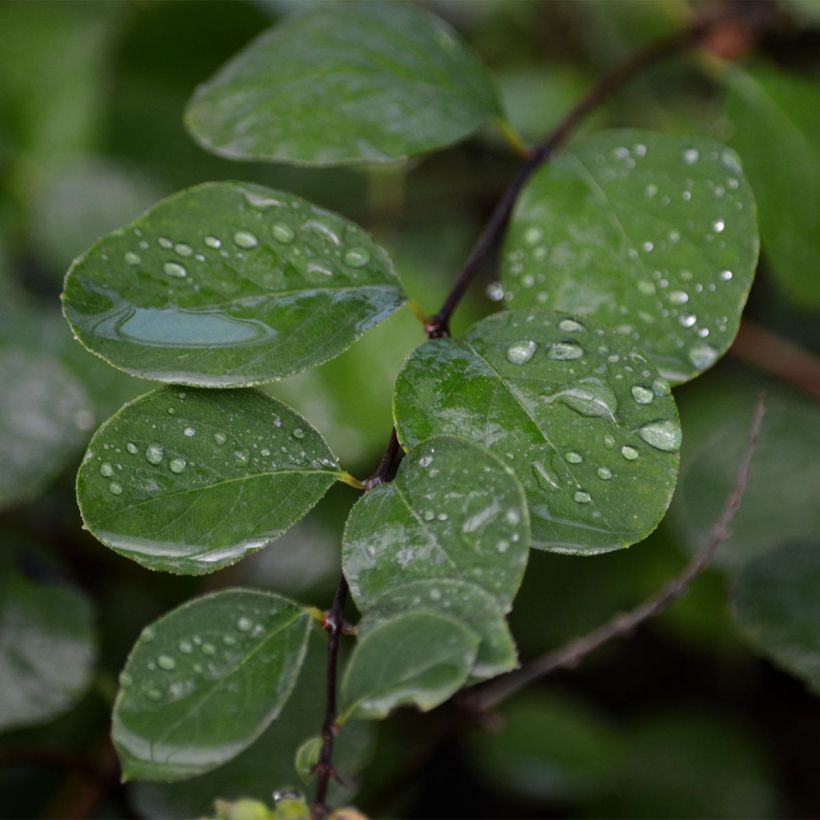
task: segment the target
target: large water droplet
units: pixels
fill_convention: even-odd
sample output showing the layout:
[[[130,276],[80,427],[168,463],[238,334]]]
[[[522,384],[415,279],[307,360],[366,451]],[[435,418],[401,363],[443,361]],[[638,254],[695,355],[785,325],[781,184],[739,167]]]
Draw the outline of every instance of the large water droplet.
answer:
[[[254,626],[254,622],[249,618],[245,616],[241,616],[237,621],[237,629],[242,632],[246,632],[251,630]]]
[[[693,346],[689,351],[689,359],[696,368],[703,369],[709,367],[717,360],[717,351],[708,344],[702,343]]]
[[[530,361],[537,348],[536,342],[529,340],[511,345],[507,350],[506,356],[509,362],[517,365],[521,365]]]
[[[567,462],[573,464],[577,464],[582,462],[583,460],[582,456],[578,453],[574,451],[567,451],[564,457]]]
[[[683,158],[685,163],[691,165],[697,162],[699,158],[699,151],[694,148],[687,148],[683,153]]]
[[[580,345],[574,342],[569,342],[564,341],[553,343],[550,347],[548,353],[549,358],[555,360],[572,360],[580,358],[584,355],[584,350]]]
[[[145,457],[148,462],[152,464],[157,465],[162,462],[164,455],[163,447],[157,443],[152,443],[147,446],[145,453]]]
[[[675,305],[681,305],[686,304],[689,300],[689,295],[684,291],[678,291],[669,292],[669,302]]]
[[[560,489],[560,483],[557,477],[547,468],[541,462],[533,462],[532,469],[537,482],[542,489],[552,491]]]
[[[485,291],[487,298],[494,302],[501,301],[504,297],[504,290],[502,285],[498,282],[491,282],[487,286]]]
[[[563,388],[557,393],[547,398],[547,402],[558,400],[583,416],[605,418],[613,422],[616,421],[616,413],[618,406],[617,398],[610,387],[597,379],[590,378],[576,384]]]
[[[221,240],[213,236],[207,236],[204,238],[204,242],[207,247],[214,249],[218,249],[222,246]]]
[[[185,278],[187,275],[187,271],[185,267],[175,262],[166,262],[163,266],[164,272],[168,275],[177,278]]]
[[[368,263],[370,259],[370,253],[364,248],[355,247],[350,249],[345,253],[344,260],[347,265],[355,268],[362,267]]]
[[[654,399],[654,395],[653,391],[641,385],[634,385],[631,389],[632,396],[637,403],[644,405],[651,403]]]
[[[304,439],[305,434],[303,430],[297,427],[292,432],[293,437],[299,440]]]
[[[621,449],[621,453],[624,458],[628,460],[634,460],[638,458],[639,454],[637,449],[629,445],[624,445]]]
[[[114,474],[114,468],[109,462],[105,462],[100,465],[99,471],[100,475],[104,477],[112,477]]]
[[[237,231],[233,237],[234,243],[238,246],[245,249],[251,249],[257,247],[258,243],[257,237],[253,234],[247,231]]]
[[[136,454],[138,452],[138,448],[136,444],[132,442],[128,442],[126,445],[126,449],[128,453],[132,454]]]
[[[575,492],[573,497],[575,502],[581,504],[585,504],[590,503],[591,499],[590,494],[584,491],[580,490]]]
[[[111,482],[109,485],[109,491],[114,495],[119,495],[123,492],[122,487],[119,483],[115,482]]]
[[[176,667],[176,662],[171,656],[162,654],[157,659],[157,665],[162,669],[166,671],[173,671]]]
[[[169,469],[174,473],[178,474],[183,472],[187,464],[186,458],[182,457],[178,457],[173,459],[169,463]]]
[[[639,437],[648,444],[657,449],[668,452],[674,452],[679,450],[681,442],[681,428],[676,422],[665,420],[657,420],[643,425],[638,431]]]
[[[133,252],[126,252],[124,257],[127,264],[132,265],[136,265],[140,264],[141,260],[140,256]]]
[[[175,252],[180,256],[185,257],[190,257],[193,252],[192,248],[186,243],[175,243],[174,248]]]
[[[600,466],[596,472],[599,478],[603,480],[610,480],[612,477],[612,473],[610,469],[605,466]]]
[[[671,392],[671,388],[668,382],[662,378],[658,378],[653,381],[652,387],[654,392],[658,396],[668,396]]]
[[[213,433],[213,438],[215,443],[219,446],[224,445],[227,440],[226,434],[218,431],[218,432]]]
[[[565,318],[560,321],[558,326],[562,331],[569,332],[583,332],[587,329],[579,322],[570,318]]]

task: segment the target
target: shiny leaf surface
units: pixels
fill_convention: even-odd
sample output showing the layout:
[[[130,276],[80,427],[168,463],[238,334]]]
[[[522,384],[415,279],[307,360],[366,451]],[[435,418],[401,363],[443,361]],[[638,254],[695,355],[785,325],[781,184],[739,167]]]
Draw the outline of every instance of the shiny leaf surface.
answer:
[[[251,744],[279,713],[295,685],[306,651],[311,618],[302,607],[278,595],[250,590],[227,590],[198,598],[172,611],[142,632],[120,677],[121,690],[115,705],[112,734],[124,775],[130,779],[174,781],[208,771],[233,758]]]
[[[404,299],[388,255],[358,226],[299,197],[248,183],[223,182],[202,184],[165,199],[126,228],[111,233],[74,262],[67,276],[63,298],[65,315],[76,337],[92,352],[133,375],[160,381],[212,387],[244,386],[273,380],[310,368],[341,353],[360,336],[399,307]]]
[[[735,153],[720,144],[705,138],[680,138],[639,131],[610,131],[593,136],[541,168],[528,183],[515,208],[503,253],[503,286],[511,307],[545,306],[591,317],[600,324],[616,330],[641,347],[670,382],[684,383],[712,365],[726,351],[736,334],[757,263],[758,245],[755,204]]]
[[[479,640],[475,633],[451,618],[427,612],[410,612],[382,622],[359,641],[351,657],[342,681],[341,711],[342,719],[382,719],[396,706],[414,705],[423,711],[428,711],[446,700],[464,684],[475,661]]]
[[[418,6],[401,3],[350,3],[331,7],[322,5],[291,17],[265,33],[225,65],[213,78],[198,88],[186,112],[187,128],[203,148],[233,159],[259,159],[318,165],[358,162],[390,162],[439,148],[465,138],[499,113],[499,104],[490,79],[479,59],[463,45],[446,23]]]
[[[668,506],[677,477],[681,431],[668,383],[659,377],[653,365],[620,335],[564,315],[535,311],[505,311],[475,324],[462,339],[431,340],[417,349],[397,379],[394,407],[400,441],[410,446],[438,434],[457,434],[485,445],[512,468],[524,487],[529,505],[533,547],[561,552],[595,554],[639,542],[656,527]]]
[[[214,391],[165,387],[148,394],[125,406],[99,429],[91,441],[77,479],[78,500],[85,525],[103,544],[151,569],[187,574],[210,573],[266,546],[311,509],[340,475],[335,459],[319,433],[285,405],[254,390]]]

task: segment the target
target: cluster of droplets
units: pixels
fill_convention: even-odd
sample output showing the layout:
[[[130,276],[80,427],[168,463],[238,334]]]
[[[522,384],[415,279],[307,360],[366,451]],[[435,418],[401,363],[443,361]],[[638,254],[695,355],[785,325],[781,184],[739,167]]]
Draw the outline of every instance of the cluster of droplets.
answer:
[[[141,636],[142,650],[129,663],[127,669],[120,674],[119,681],[121,688],[127,692],[133,689],[138,666],[144,667],[136,677],[139,682],[140,694],[147,700],[157,704],[168,704],[189,696],[201,685],[225,679],[235,667],[237,660],[254,648],[250,641],[258,642],[265,634],[264,616],[255,613],[237,616],[232,624],[220,634],[201,635],[196,633],[176,641],[175,645],[166,644],[161,650],[154,652],[150,647],[157,637],[155,627],[146,627]],[[232,694],[239,690],[234,682],[224,687],[226,694]],[[275,617],[279,612],[273,608],[270,614]]]

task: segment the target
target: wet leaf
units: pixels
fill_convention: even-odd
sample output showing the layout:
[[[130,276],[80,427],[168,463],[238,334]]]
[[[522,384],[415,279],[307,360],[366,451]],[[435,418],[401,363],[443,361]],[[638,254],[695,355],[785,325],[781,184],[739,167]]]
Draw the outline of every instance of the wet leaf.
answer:
[[[0,731],[38,723],[54,718],[74,705],[90,682],[96,650],[92,608],[86,597],[76,590],[67,587],[34,583],[4,567],[0,577],[0,632],[2,648],[0,655]]]
[[[77,478],[78,501],[85,525],[103,544],[151,569],[194,575],[215,571],[265,547],[309,511],[341,475],[333,455],[318,432],[287,406],[254,390],[213,391],[165,387],[136,399],[107,421],[93,437]]]
[[[125,776],[131,779],[175,781],[206,772],[235,757],[252,743],[278,715],[296,683],[306,651],[311,617],[302,607],[276,594],[247,590],[226,590],[195,599],[167,614],[142,632],[120,676],[121,689],[114,708],[112,735]]]
[[[106,236],[75,262],[67,275],[63,297],[65,315],[76,337],[92,352],[133,375],[161,381],[212,387],[242,386],[270,381],[307,369],[340,354],[368,329],[395,311],[405,300],[388,255],[358,226],[299,197],[248,183],[218,182],[190,188],[164,200],[127,227]]]
[[[534,174],[516,205],[503,253],[503,284],[510,307],[545,306],[591,317],[600,324],[616,330],[641,347],[668,380],[679,384],[697,376],[723,355],[735,337],[757,263],[758,247],[755,204],[735,153],[707,138],[682,138],[631,130],[603,132],[587,139]]]
[[[213,78],[198,88],[186,111],[186,126],[197,141],[209,151],[234,159],[259,159],[318,165],[358,162],[389,162],[440,148],[467,137],[501,112],[490,77],[476,55],[464,46],[446,23],[420,7],[401,3],[348,3],[332,7],[322,5],[291,17],[265,33],[226,64]]]
[[[657,526],[669,503],[677,477],[681,432],[668,383],[659,377],[653,365],[620,335],[565,315],[536,311],[505,311],[475,324],[462,339],[432,340],[416,349],[397,379],[394,407],[399,438],[407,447],[439,434],[458,434],[484,445],[511,467],[524,487],[529,505],[533,547],[560,552],[592,554],[627,546],[643,539]]]
[[[0,350],[0,439],[0,508],[35,495],[79,450],[94,422],[89,400],[83,386],[53,357],[12,346],[2,346]]]
[[[732,71],[726,113],[734,129],[731,143],[740,155],[759,204],[761,232],[767,264],[785,292],[802,308],[820,307],[820,149],[820,93],[815,82],[772,69],[758,67],[748,72]]]
[[[738,574],[733,591],[733,614],[747,640],[773,660],[775,664],[800,677],[816,692],[820,693],[820,586],[820,547],[816,544],[791,544],[759,556],[747,563]]]
[[[526,566],[529,549],[528,519],[524,494],[512,471],[492,454],[467,441],[450,437],[434,438],[413,449],[401,465],[395,480],[366,492],[351,511],[345,531],[343,547],[343,568],[356,604],[365,612],[376,600],[400,584],[412,581],[460,580],[470,582],[491,595],[503,613],[509,611]]]
[[[474,664],[479,642],[478,636],[466,627],[451,618],[427,612],[409,612],[385,621],[367,633],[358,643],[351,657],[342,681],[341,719],[382,719],[394,708],[403,705],[414,705],[423,711],[428,711],[446,700],[464,684]]]

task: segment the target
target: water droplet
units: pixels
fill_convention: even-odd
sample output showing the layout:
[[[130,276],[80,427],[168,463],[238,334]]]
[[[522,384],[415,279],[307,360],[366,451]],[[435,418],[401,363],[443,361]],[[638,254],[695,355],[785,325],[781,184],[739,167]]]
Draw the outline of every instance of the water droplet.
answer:
[[[729,270],[724,270],[720,272],[720,278],[725,281],[730,281],[733,277],[733,273]]]
[[[164,455],[163,447],[157,443],[152,443],[147,446],[145,453],[145,457],[148,462],[152,464],[157,465],[162,462]]]
[[[538,462],[533,462],[532,469],[538,484],[545,490],[556,490],[560,488],[560,483],[555,475],[542,464]]]
[[[155,688],[151,688],[146,691],[146,697],[150,700],[157,702],[161,700],[163,696],[160,690]]]
[[[275,223],[272,227],[272,236],[278,241],[286,244],[291,242],[294,238],[294,231],[290,226],[284,223]]]
[[[717,351],[708,344],[702,343],[693,346],[689,351],[689,359],[696,368],[703,369],[709,367],[717,360]]]
[[[629,445],[624,445],[621,449],[621,453],[624,458],[631,461],[637,459],[639,455],[637,449]]]
[[[166,262],[163,266],[163,270],[168,275],[177,278],[185,278],[187,275],[187,271],[185,267],[175,262]]]
[[[717,233],[723,232],[725,228],[725,223],[723,219],[719,219],[714,221],[712,225],[713,230]]]
[[[204,242],[207,247],[214,249],[219,249],[222,244],[221,240],[213,236],[207,236],[204,238]]]
[[[213,435],[214,442],[219,446],[224,445],[227,439],[226,433],[218,432],[214,432]]]
[[[517,526],[520,522],[520,516],[517,510],[511,509],[506,512],[505,516],[505,520],[512,526]]]
[[[582,323],[570,318],[565,318],[560,321],[558,326],[562,331],[569,332],[585,332],[586,329]]]
[[[646,423],[638,430],[638,434],[641,439],[656,449],[668,452],[675,452],[680,449],[681,439],[681,428],[676,422],[665,420],[660,420]]]
[[[491,282],[487,286],[485,291],[487,298],[494,302],[501,301],[504,297],[504,290],[502,285],[498,282]]]
[[[235,450],[234,453],[234,457],[237,463],[242,464],[247,464],[249,459],[249,455],[247,451],[241,450]]]
[[[654,394],[653,391],[641,385],[636,385],[631,388],[631,392],[634,399],[638,404],[648,404],[652,402],[654,398]]]
[[[564,457],[567,462],[573,464],[577,464],[582,462],[583,460],[582,456],[578,453],[574,451],[567,451]]]
[[[136,444],[132,442],[128,442],[126,445],[126,450],[131,454],[135,454],[138,452],[138,448]]]
[[[665,379],[658,378],[654,380],[652,385],[654,393],[658,396],[668,396],[671,392],[671,388],[669,384]]]
[[[119,683],[122,688],[127,688],[133,684],[133,679],[131,675],[124,671],[119,674]]]
[[[669,294],[669,299],[670,303],[677,305],[681,305],[686,304],[689,300],[689,295],[684,291],[671,291]]]
[[[233,239],[234,243],[238,246],[245,249],[251,249],[257,247],[258,243],[257,237],[253,234],[247,231],[238,231],[234,234]]]
[[[576,503],[582,504],[586,504],[590,502],[591,498],[590,494],[584,491],[580,490],[574,493],[573,498]]]
[[[166,671],[173,671],[176,667],[176,663],[174,659],[170,656],[162,654],[157,659],[157,665],[162,669]]]
[[[163,236],[158,238],[157,243],[161,248],[166,249],[171,249],[173,246],[173,242],[168,238]]]
[[[438,521],[444,522],[444,521],[448,520],[448,514],[443,512],[439,513],[438,513],[436,517]]]
[[[423,517],[425,521],[430,521],[434,520],[435,516],[435,515],[434,511],[430,510],[428,510],[424,512]]]
[[[541,229],[534,227],[530,227],[525,231],[524,238],[526,243],[532,246],[536,245],[542,239],[543,235]]]
[[[694,148],[687,148],[683,153],[683,158],[686,164],[691,165],[698,161],[699,157],[699,151]]]
[[[133,252],[126,252],[124,256],[126,263],[130,265],[136,265],[140,264],[141,260],[140,256]]]
[[[201,650],[205,655],[212,656],[216,653],[215,647],[211,644],[206,642],[201,645]]]
[[[547,401],[559,400],[576,412],[587,417],[593,417],[606,418],[615,423],[618,405],[617,398],[610,387],[596,379],[590,378],[577,384],[566,387],[547,399]]]
[[[697,317],[693,314],[685,314],[679,317],[679,321],[680,325],[685,328],[689,328],[693,326],[697,321]]]
[[[498,552],[503,554],[508,550],[510,545],[509,542],[505,540],[498,541],[497,548]]]
[[[109,491],[114,495],[119,495],[123,492],[122,487],[119,483],[115,482],[111,482],[109,485]]]
[[[195,428],[189,426],[185,428],[183,432],[185,436],[190,438],[194,436],[196,432]]]
[[[521,365],[530,361],[537,348],[536,342],[529,340],[511,345],[507,350],[506,355],[507,360],[512,364]]]
[[[432,456],[428,454],[423,456],[419,459],[418,463],[420,467],[425,468],[431,464],[433,460]]]
[[[351,267],[357,268],[365,266],[370,261],[370,255],[368,251],[363,248],[356,247],[350,249],[345,253],[344,260],[347,265]]]
[[[110,477],[114,475],[114,468],[109,462],[105,462],[100,465],[99,471],[100,475],[104,477]]]
[[[304,439],[305,435],[304,431],[300,428],[296,427],[292,432],[293,437],[299,440]]]
[[[169,469],[174,473],[178,474],[183,472],[187,464],[186,459],[182,457],[178,457],[173,459],[169,463]]]
[[[237,629],[242,632],[246,632],[251,630],[254,626],[254,622],[249,618],[245,616],[241,616],[237,621]]]
[[[615,440],[613,436],[607,433],[603,438],[604,445],[609,449],[613,448],[615,444]]]
[[[605,466],[600,466],[596,472],[599,478],[603,480],[610,480],[612,477],[612,473],[610,469]]]
[[[584,355],[584,350],[580,345],[574,342],[569,342],[564,341],[553,343],[550,347],[548,354],[549,358],[555,360],[572,360],[580,358]]]
[[[190,641],[185,640],[181,640],[178,645],[180,652],[184,654],[190,654],[193,650],[193,646]]]
[[[191,247],[186,243],[178,243],[174,245],[174,249],[177,254],[183,257],[190,257],[193,252]]]
[[[155,631],[153,627],[149,626],[144,629],[141,635],[141,637],[144,641],[148,642],[152,641],[155,637]]]
[[[651,282],[646,280],[640,280],[637,285],[639,292],[645,295],[653,295],[656,293],[656,289],[655,285]]]

